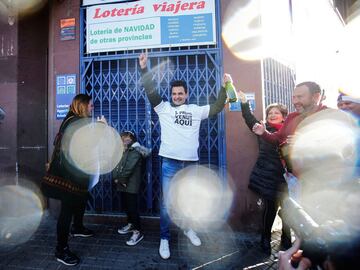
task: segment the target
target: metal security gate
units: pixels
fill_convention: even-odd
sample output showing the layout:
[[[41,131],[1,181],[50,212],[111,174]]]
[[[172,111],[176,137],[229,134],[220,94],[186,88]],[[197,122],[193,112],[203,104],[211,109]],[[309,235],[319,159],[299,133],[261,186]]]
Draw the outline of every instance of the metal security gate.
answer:
[[[94,106],[94,117],[101,115],[105,116],[109,124],[120,132],[124,130],[131,130],[137,134],[139,143],[152,149],[152,154],[147,160],[146,172],[141,190],[140,203],[142,215],[158,215],[159,211],[160,185],[160,166],[158,154],[160,142],[160,125],[156,114],[147,99],[140,81],[140,68],[138,64],[138,57],[142,50],[130,50],[126,51],[86,54],[86,9],[81,7],[81,48],[80,54],[81,92],[89,94],[93,98]],[[220,32],[220,0],[216,0],[217,45],[165,48],[148,50],[150,62],[159,93],[165,99],[171,100],[169,84],[173,79],[181,79],[187,82],[189,90],[189,102],[201,105],[212,103],[217,96],[221,83],[221,66],[222,62]],[[222,174],[225,175],[225,139],[224,116],[222,112],[216,117],[203,121],[200,131],[200,144],[199,149],[200,163],[219,167]],[[111,175],[104,175],[92,191],[89,203],[89,211],[95,213],[116,213],[121,212],[120,195],[111,185]]]
[[[282,103],[288,107],[289,112],[293,111],[292,99],[292,93],[295,86],[295,72],[291,67],[287,66],[276,60],[271,58],[266,59],[262,60],[263,80],[265,107],[272,103]]]

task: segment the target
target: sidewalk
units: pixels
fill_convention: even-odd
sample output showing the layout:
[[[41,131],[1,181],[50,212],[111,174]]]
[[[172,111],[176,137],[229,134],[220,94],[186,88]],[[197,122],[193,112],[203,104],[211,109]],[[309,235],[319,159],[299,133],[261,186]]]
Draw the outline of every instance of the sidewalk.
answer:
[[[45,269],[69,269],[94,270],[117,269],[162,270],[172,270],[199,269],[203,270],[276,269],[276,254],[278,250],[279,240],[279,233],[273,233],[273,254],[269,257],[262,253],[258,244],[259,236],[253,233],[232,232],[229,228],[224,228],[215,233],[207,234],[201,233],[202,246],[194,247],[180,230],[173,228],[172,233],[172,239],[170,243],[171,255],[170,260],[162,260],[158,254],[159,238],[159,232],[157,226],[144,222],[144,229],[145,237],[136,247],[129,247],[124,244],[130,235],[118,235],[116,225],[109,225],[88,223],[86,226],[95,231],[95,236],[88,238],[71,238],[69,244],[72,251],[80,256],[82,262],[74,267],[68,267],[56,261],[54,257],[54,249],[56,242],[56,220],[50,216],[45,216],[42,221],[37,231],[27,243],[0,254],[0,269],[9,270],[30,269],[34,270]]]

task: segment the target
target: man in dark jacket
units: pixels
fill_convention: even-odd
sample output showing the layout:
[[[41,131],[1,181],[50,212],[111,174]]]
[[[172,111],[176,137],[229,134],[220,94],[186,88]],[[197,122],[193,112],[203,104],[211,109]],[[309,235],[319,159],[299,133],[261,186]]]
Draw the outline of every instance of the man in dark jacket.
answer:
[[[117,185],[117,188],[121,193],[122,204],[127,215],[128,224],[118,230],[118,234],[126,234],[132,232],[131,238],[125,243],[130,246],[134,246],[142,240],[144,236],[141,232],[141,227],[138,209],[138,197],[139,189],[143,176],[143,172],[144,158],[150,154],[150,150],[142,146],[137,142],[136,137],[131,131],[126,131],[121,133],[121,137],[124,145],[124,153],[118,165],[117,165],[112,173],[113,182]]]
[[[277,132],[271,133],[267,131],[264,123],[256,123],[253,127],[253,132],[258,135],[266,141],[276,145],[280,145],[284,160],[288,159],[287,158],[286,153],[287,153],[286,149],[288,144],[291,143],[291,138],[295,133],[296,129],[300,123],[302,121],[307,117],[313,114],[322,110],[327,109],[326,106],[321,105],[321,88],[317,83],[308,81],[298,84],[294,89],[292,97],[292,102],[297,112],[290,113],[285,120],[281,128]],[[291,171],[291,164],[287,162],[287,166]]]
[[[321,97],[321,89],[319,85],[314,82],[304,82],[297,85],[293,91],[292,102],[297,112],[290,113],[287,117],[282,127],[279,131],[273,133],[267,132],[264,124],[260,124],[258,123],[254,125],[253,130],[255,134],[259,135],[267,141],[271,143],[280,145],[287,142],[289,136],[294,135],[296,129],[300,122],[308,116],[319,111],[327,108],[326,106],[318,105],[320,101]]]

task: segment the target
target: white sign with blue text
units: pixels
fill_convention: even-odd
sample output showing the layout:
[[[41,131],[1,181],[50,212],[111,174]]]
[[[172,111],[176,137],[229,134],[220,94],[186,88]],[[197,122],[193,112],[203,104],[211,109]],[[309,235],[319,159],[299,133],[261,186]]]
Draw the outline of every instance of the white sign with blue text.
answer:
[[[87,8],[86,28],[87,53],[128,50],[148,48],[171,47],[198,45],[207,45],[216,43],[215,10],[215,0],[198,1],[190,0],[166,1],[152,0],[140,1],[112,4],[91,6]]]

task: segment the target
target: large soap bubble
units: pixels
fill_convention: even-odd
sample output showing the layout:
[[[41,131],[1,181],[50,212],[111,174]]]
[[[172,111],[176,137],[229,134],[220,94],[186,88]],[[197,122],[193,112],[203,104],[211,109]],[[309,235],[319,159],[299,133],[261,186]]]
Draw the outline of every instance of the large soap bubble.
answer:
[[[40,224],[43,213],[43,205],[38,193],[33,190],[17,185],[8,185],[0,187],[0,252],[8,251],[28,241],[34,234]]]
[[[122,156],[123,150],[123,145],[120,137],[117,131],[113,128],[101,122],[89,123],[87,119],[77,121],[67,128],[67,129],[62,140],[62,150],[68,162],[74,165],[75,167],[88,174],[93,175],[103,174],[111,172],[119,162]]]
[[[190,228],[196,231],[207,231],[221,226],[226,222],[226,218],[232,203],[233,193],[229,186],[221,180],[217,172],[213,170],[203,166],[196,165],[187,167],[176,174],[172,180],[169,189],[168,195],[165,199],[166,206],[170,217],[179,227],[186,230]]]

